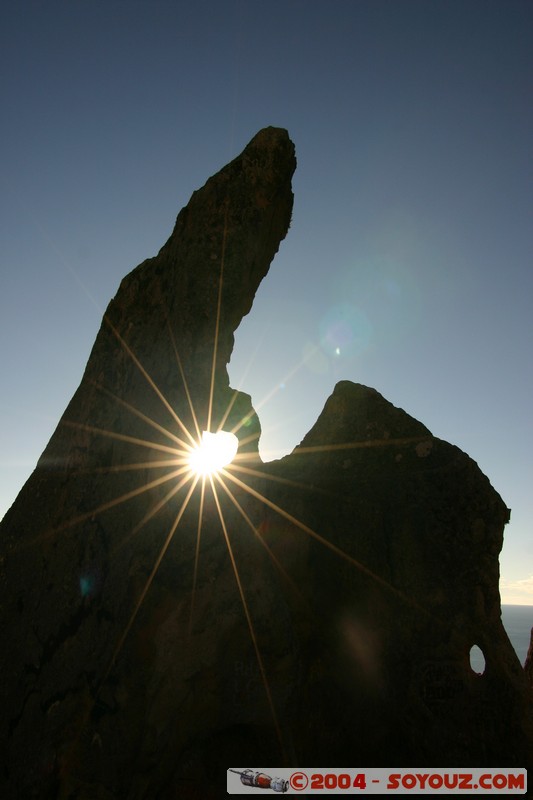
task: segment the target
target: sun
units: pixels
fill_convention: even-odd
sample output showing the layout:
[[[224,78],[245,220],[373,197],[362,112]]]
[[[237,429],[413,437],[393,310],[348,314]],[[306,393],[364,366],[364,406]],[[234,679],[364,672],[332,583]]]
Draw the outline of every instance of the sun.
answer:
[[[238,439],[233,433],[225,431],[220,431],[216,433],[212,433],[208,431],[204,431],[200,442],[191,452],[188,459],[190,469],[196,474],[202,476],[207,476],[215,474],[230,463],[236,455],[238,447]]]

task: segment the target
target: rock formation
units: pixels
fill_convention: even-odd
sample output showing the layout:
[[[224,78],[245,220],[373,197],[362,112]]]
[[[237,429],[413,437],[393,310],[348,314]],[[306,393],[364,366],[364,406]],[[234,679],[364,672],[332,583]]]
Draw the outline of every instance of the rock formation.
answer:
[[[524,666],[524,670],[528,681],[531,688],[533,691],[533,627],[530,633],[530,642],[526,659]]]
[[[263,466],[256,450],[261,428],[248,396],[230,389],[227,370],[235,332],[288,229],[292,205],[291,177],[295,167],[294,148],[285,130],[267,128],[256,135],[241,155],[194,193],[163,249],[128,275],[108,307],[81,383],[33,473],[0,526],[3,762],[0,783],[1,797],[94,800],[163,800],[224,796],[227,766],[346,764],[364,766],[526,766],[531,745],[531,697],[523,671],[501,624],[498,588],[498,556],[509,511],[475,463],[457,448],[433,437],[425,427],[371,389],[344,381],[336,386],[315,426],[290,456]],[[240,452],[225,473],[203,481],[190,475],[186,455],[201,431],[220,428],[237,433]],[[469,652],[475,643],[483,650],[487,666],[482,676],[470,669]]]

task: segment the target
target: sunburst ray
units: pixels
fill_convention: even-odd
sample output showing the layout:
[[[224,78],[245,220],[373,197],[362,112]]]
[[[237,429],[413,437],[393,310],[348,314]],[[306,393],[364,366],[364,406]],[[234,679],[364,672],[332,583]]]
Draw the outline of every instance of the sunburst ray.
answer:
[[[284,761],[286,761],[286,753],[281,729],[275,708],[269,683],[254,627],[234,555],[229,536],[212,475],[209,476],[212,491],[220,520],[237,585],[241,601],[246,618],[267,698],[278,740]]]
[[[400,599],[406,604],[422,612],[427,616],[432,616],[427,610],[383,578],[375,573],[362,563],[333,543],[318,533],[262,494],[233,475],[228,470],[224,469],[220,472],[257,499],[280,515],[341,558],[349,563],[360,572],[368,577],[387,591]]]
[[[169,412],[178,425],[194,446],[194,439],[193,437],[172,406],[168,401],[130,347],[112,324],[107,315],[105,315],[104,320],[113,333],[139,370],[145,379],[159,398],[164,406]]]
[[[60,424],[63,426],[81,430],[98,435],[122,441],[162,452],[171,453],[177,457],[183,455],[184,458],[193,450],[193,446],[183,443],[183,449],[179,450],[175,447],[154,442],[148,439],[143,439],[125,434],[70,420],[61,420]]]
[[[200,549],[201,531],[203,516],[206,476],[202,474],[201,479],[201,489],[197,531],[193,577],[189,622],[188,632],[190,637],[192,630],[193,617],[194,613],[195,599],[198,571]]]
[[[134,462],[131,463],[78,469],[72,470],[72,474],[78,475],[91,474],[112,474],[124,472],[154,469],[159,469],[167,467],[175,467],[183,465],[187,459],[182,456],[176,458],[172,458],[156,461]]]
[[[198,439],[201,437],[201,433],[190,393],[189,388],[175,338],[170,322],[169,318],[167,313],[167,327],[175,355],[187,400]]]
[[[224,223],[223,236],[221,250],[220,267],[216,315],[212,365],[211,370],[211,376],[209,393],[208,412],[206,430],[210,432],[213,407],[216,367],[218,351],[218,344],[222,303],[222,294],[224,279],[225,254],[227,237],[227,224],[229,204],[227,197],[224,206]]]
[[[228,467],[233,472],[237,472],[269,481],[310,491],[332,497],[331,493],[313,486],[287,478],[275,475],[268,472],[242,465],[237,464],[238,454],[233,461]]]
[[[100,688],[104,684],[112,670],[120,652],[150,588],[165,555],[188,505],[190,499],[198,481],[196,477],[192,482],[185,499],[182,504],[159,553],[151,572],[136,603],[132,613],[114,650],[109,664],[100,684]]]
[[[169,502],[171,498],[179,492],[193,477],[192,473],[188,467],[184,467],[180,472],[180,474],[186,473],[182,479],[174,486],[170,490],[162,499],[158,501],[132,529],[128,534],[121,542],[117,544],[113,551],[114,552],[124,546],[133,536],[137,534],[144,525],[151,519]]]
[[[265,549],[275,566],[294,592],[302,599],[302,596],[300,591],[279,560],[263,537],[233,493],[226,484],[220,474],[216,474],[215,477],[246,522],[251,529],[258,540]]]
[[[290,455],[293,456],[304,455],[312,453],[316,453],[333,452],[343,450],[368,449],[373,448],[397,446],[403,446],[426,441],[430,438],[432,438],[429,432],[425,435],[420,434],[416,436],[382,439],[363,440],[341,443],[305,446],[297,446]]]
[[[105,394],[124,407],[147,424],[157,430],[172,441],[181,446],[186,448],[190,446],[177,436],[166,428],[158,423],[150,417],[142,412],[134,406],[105,387],[97,382],[91,381],[95,388]]]
[[[103,503],[98,506],[44,532],[36,538],[24,543],[17,545],[17,549],[23,549],[35,545],[37,541],[43,541],[67,530],[112,508],[136,497],[164,483],[174,479],[186,471],[190,472],[188,466],[184,466],[167,474]]]
[[[277,392],[280,386],[288,383],[294,376],[305,364],[308,360],[311,354],[307,354],[281,378],[281,380],[258,402],[253,404],[257,414],[270,400]],[[242,426],[244,422],[240,421],[231,432],[235,434]],[[318,348],[316,346],[314,350],[315,352]]]
[[[239,391],[235,389],[232,392],[232,396],[230,401],[223,416],[220,421],[217,428],[217,432],[222,430],[235,403],[239,393]]]

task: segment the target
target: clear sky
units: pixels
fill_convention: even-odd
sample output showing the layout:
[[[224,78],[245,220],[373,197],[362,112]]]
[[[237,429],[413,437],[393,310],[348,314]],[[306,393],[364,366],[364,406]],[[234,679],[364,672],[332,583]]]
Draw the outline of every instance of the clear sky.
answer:
[[[347,379],[369,385],[475,459],[512,510],[501,560],[503,602],[533,604],[533,231],[532,146],[533,4],[525,0],[193,0],[4,0],[0,12],[1,105],[2,109],[0,272],[0,516],[7,510],[33,468],[81,378],[105,308],[125,274],[160,249],[192,192],[240,151],[260,128],[270,124],[287,128],[297,148],[293,225],[256,297],[252,314],[241,323],[230,368],[231,383],[250,393],[264,425],[261,449],[265,460],[289,452],[312,426],[337,380]]]

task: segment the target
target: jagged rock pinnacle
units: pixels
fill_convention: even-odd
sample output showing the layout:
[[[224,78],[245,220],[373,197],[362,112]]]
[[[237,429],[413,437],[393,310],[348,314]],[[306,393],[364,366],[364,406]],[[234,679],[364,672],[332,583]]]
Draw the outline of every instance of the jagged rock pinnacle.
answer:
[[[0,620],[2,635],[2,739],[9,742],[6,796],[23,797],[38,789],[40,797],[56,797],[61,773],[69,774],[66,737],[82,736],[84,706],[92,716],[101,700],[101,683],[136,602],[139,580],[148,575],[184,499],[179,492],[172,494],[181,477],[174,450],[206,428],[215,430],[221,422],[239,437],[241,453],[256,454],[260,427],[248,395],[230,390],[227,371],[236,328],[252,306],[254,295],[290,225],[293,198],[290,181],[296,165],[294,147],[286,130],[270,127],[258,132],[241,154],[197,190],[177,218],[173,233],[157,255],[141,264],[124,278],[116,295],[109,303],[81,382],[37,466],[1,524],[2,588],[3,596]],[[125,753],[135,724],[128,723],[131,732],[123,732]]]

